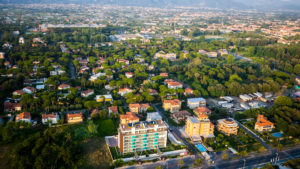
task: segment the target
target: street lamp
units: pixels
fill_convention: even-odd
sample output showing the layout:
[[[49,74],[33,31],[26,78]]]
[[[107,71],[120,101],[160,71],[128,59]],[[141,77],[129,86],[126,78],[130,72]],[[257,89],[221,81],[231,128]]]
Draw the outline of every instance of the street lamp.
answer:
[[[244,161],[243,169],[245,168],[246,160],[245,158]]]

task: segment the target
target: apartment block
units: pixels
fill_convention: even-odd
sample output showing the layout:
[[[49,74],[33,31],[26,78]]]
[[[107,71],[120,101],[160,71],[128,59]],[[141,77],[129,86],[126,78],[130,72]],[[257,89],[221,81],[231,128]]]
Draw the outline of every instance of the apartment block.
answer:
[[[124,153],[128,153],[137,151],[148,150],[159,148],[162,148],[167,146],[167,131],[168,129],[165,123],[161,120],[157,120],[155,121],[147,121],[132,123],[124,124],[120,124],[119,128],[118,129],[118,148],[119,146],[121,152]]]
[[[229,118],[227,119],[219,119],[218,122],[218,127],[217,125],[218,130],[228,136],[233,135],[237,135],[238,131],[238,125],[233,119]]]
[[[187,135],[191,138],[192,141],[201,141],[201,136],[206,138],[207,137],[214,137],[214,126],[210,121],[208,118],[208,116],[204,114],[203,114],[197,118],[189,116],[186,121],[185,131]]]

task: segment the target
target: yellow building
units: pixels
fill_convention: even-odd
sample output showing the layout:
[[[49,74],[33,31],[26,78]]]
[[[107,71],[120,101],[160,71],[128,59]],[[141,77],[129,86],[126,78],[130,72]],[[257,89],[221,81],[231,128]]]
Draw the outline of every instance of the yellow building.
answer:
[[[237,135],[238,131],[238,127],[239,128],[237,123],[232,119],[228,118],[229,119],[222,119],[218,120],[218,130],[228,136],[232,135],[233,133],[233,135]]]
[[[201,140],[201,136],[206,138],[207,137],[214,137],[214,126],[209,120],[207,115],[203,114],[204,115],[200,115],[198,118],[192,117],[191,116],[187,118],[186,123],[185,130],[186,134],[190,137],[192,141],[199,141]]]
[[[67,114],[67,122],[70,123],[79,123],[83,121],[83,117],[82,113],[77,113],[73,114]]]
[[[97,95],[96,97],[96,101],[99,102],[103,102],[104,99],[105,101],[106,102],[112,102],[113,100],[112,95]]]
[[[170,111],[171,113],[178,112],[181,108],[181,101],[177,99],[173,100],[164,100],[163,105],[164,110],[166,111]]]

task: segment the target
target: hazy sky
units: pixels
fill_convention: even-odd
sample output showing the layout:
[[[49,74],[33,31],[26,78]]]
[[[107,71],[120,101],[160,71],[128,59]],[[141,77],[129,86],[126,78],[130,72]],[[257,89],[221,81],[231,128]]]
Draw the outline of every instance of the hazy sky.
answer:
[[[229,9],[229,8],[242,9],[287,9],[300,10],[300,0],[0,0],[0,3],[19,3],[17,4],[24,3],[78,3],[82,4],[91,3],[105,4],[116,5],[128,5],[145,6],[164,7],[181,6],[204,7],[222,8]]]

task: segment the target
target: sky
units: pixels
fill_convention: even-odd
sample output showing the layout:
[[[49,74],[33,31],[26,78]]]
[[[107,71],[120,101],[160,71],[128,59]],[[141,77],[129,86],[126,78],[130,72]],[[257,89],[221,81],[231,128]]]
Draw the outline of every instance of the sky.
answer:
[[[300,12],[300,0],[0,0],[0,3],[15,3],[19,4],[26,3],[72,3],[87,4],[94,3],[98,4],[115,5],[138,6],[161,7],[163,8],[183,6],[196,7],[209,7],[213,8],[232,9],[257,9],[264,10],[262,9],[270,10],[268,9],[276,10],[280,9],[299,10]]]

